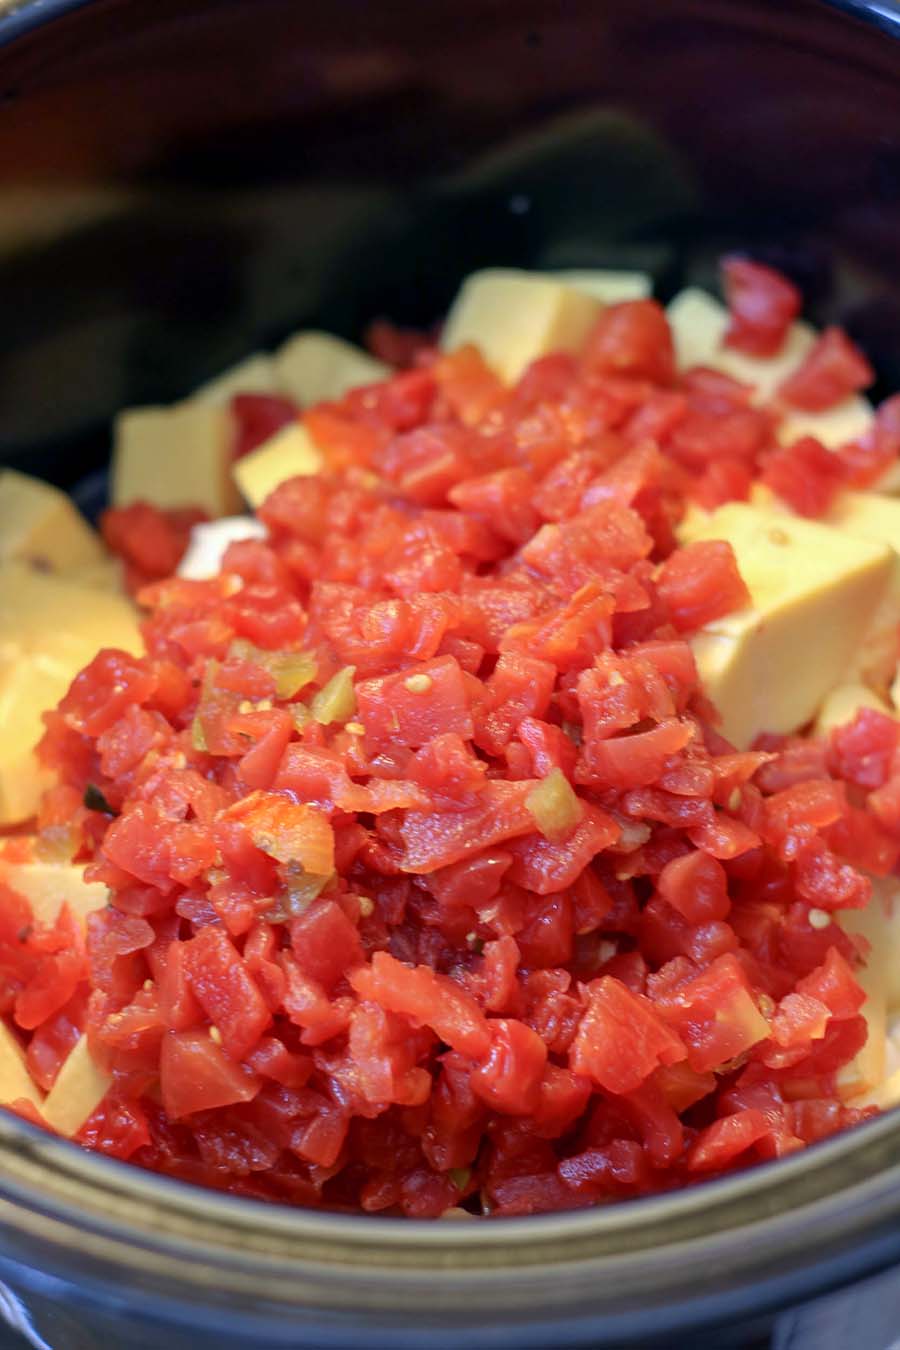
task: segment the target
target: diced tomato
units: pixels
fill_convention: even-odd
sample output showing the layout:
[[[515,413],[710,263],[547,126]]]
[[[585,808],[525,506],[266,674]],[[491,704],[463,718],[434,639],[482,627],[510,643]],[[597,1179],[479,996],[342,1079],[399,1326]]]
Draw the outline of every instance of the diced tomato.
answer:
[[[313,902],[305,912],[290,923],[291,946],[300,969],[329,992],[340,977],[362,963],[363,953],[357,931],[340,906],[332,900],[319,899]]]
[[[727,873],[721,863],[701,851],[697,850],[671,860],[663,867],[657,882],[659,894],[691,923],[701,923],[706,921],[727,918],[731,905],[728,893]]]
[[[820,516],[847,486],[877,485],[900,461],[900,396],[884,403],[857,442],[829,450],[808,436],[783,445],[790,407],[830,408],[869,382],[868,363],[838,329],[827,330],[774,399],[710,366],[678,371],[667,315],[654,300],[603,307],[580,352],[547,352],[507,387],[473,346],[441,353],[436,337],[379,326],[373,339],[402,371],[302,411],[282,396],[238,395],[230,404],[239,455],[299,419],[322,454],[323,471],[280,483],[258,510],[267,537],[230,544],[218,575],[202,582],[171,576],[198,512],[133,504],[107,513],[102,528],[138,595],[145,653],[101,650],[47,714],[38,757],[54,781],[32,821],[0,839],[0,1008],[38,1089],[48,1091],[79,1041],[114,1084],[76,1138],[82,1145],[172,1177],[269,1202],[434,1219],[461,1205],[500,1216],[593,1206],[671,1188],[792,1152],[870,1115],[844,1104],[845,1074],[866,1043],[864,939],[833,914],[870,903],[874,878],[891,878],[900,863],[900,746],[896,721],[867,709],[828,736],[765,734],[741,752],[723,739],[694,657],[694,634],[749,603],[730,545],[678,540],[690,502],[709,508],[772,488],[796,512]],[[800,303],[794,286],[764,265],[731,257],[722,266],[731,319],[725,344],[763,361],[781,351]],[[83,919],[69,906],[80,867],[109,902]],[[34,862],[47,891],[33,909],[5,872]],[[8,1108],[42,1123],[22,1098]]]
[[[868,387],[874,381],[874,372],[864,355],[839,327],[832,326],[825,329],[799,367],[783,381],[778,390],[780,397],[791,406],[813,412],[825,410],[839,403],[850,395]]]
[[[299,410],[293,401],[280,395],[238,393],[232,397],[230,406],[236,425],[234,458],[241,458],[257,448],[286,426],[297,420]]]
[[[589,337],[582,356],[583,367],[590,373],[624,376],[634,379],[645,379],[661,384],[671,384],[674,378],[675,362],[672,338],[664,310],[655,300],[635,300],[613,305],[604,310]]]
[[[579,1027],[569,1057],[570,1067],[607,1091],[621,1094],[635,1091],[660,1064],[673,1064],[685,1058],[686,1050],[680,1039],[657,1014],[648,1000],[630,991],[618,980],[605,975],[588,986],[588,1007]]]
[[[204,927],[185,947],[185,970],[195,997],[218,1031],[224,1050],[235,1059],[242,1059],[256,1043],[271,1021],[271,1016],[259,989],[237,950],[222,928],[211,925]]]
[[[668,607],[675,627],[681,632],[691,632],[718,618],[748,605],[751,597],[740,575],[732,547],[726,541],[698,541],[677,551],[663,564],[658,581],[659,593]]]
[[[373,752],[397,744],[417,749],[437,736],[450,733],[469,738],[474,732],[469,696],[463,672],[455,658],[446,655],[392,675],[359,682],[355,688],[359,717],[366,731],[366,739]]]
[[[732,255],[723,259],[721,265],[724,290],[730,313],[730,324],[724,339],[726,344],[757,357],[768,357],[777,354],[783,345],[789,327],[800,311],[802,297],[797,288],[779,272],[758,262]]]
[[[657,999],[657,1005],[666,1022],[676,1031],[687,1047],[688,1064],[698,1073],[718,1069],[769,1036],[769,1026],[755,1003],[748,980],[741,965],[732,954],[718,956],[706,970],[668,994]]]
[[[164,1108],[171,1119],[176,1121],[199,1111],[208,1111],[241,1102],[250,1102],[259,1090],[259,1080],[255,1075],[235,1064],[206,1031],[169,1032],[163,1040],[160,1061],[160,1086]]]
[[[538,1106],[541,1085],[547,1060],[547,1049],[540,1037],[522,1021],[498,1018],[490,1021],[491,1045],[484,1063],[472,1075],[472,1089],[494,1110],[511,1115],[531,1115]]]
[[[351,985],[361,997],[370,999],[390,1011],[404,1014],[420,1024],[430,1026],[445,1042],[455,1048],[478,1059],[488,1052],[490,1041],[488,1025],[473,999],[452,980],[421,965],[411,969],[385,952],[375,952],[370,965],[359,968],[350,975]]]

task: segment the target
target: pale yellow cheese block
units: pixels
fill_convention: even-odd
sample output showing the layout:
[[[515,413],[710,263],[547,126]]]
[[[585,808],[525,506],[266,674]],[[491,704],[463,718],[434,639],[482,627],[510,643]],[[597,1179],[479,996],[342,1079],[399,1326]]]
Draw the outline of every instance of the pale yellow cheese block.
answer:
[[[848,677],[871,685],[886,698],[900,658],[900,499],[875,492],[846,491],[837,496],[826,518],[834,527],[862,539],[877,540],[888,545],[894,550],[897,560],[893,581],[874,616],[864,643],[853,656],[847,672]]]
[[[647,273],[634,270],[602,269],[567,269],[546,273],[550,278],[596,298],[605,305],[609,305],[646,298],[652,295],[653,285],[652,279]]]
[[[234,424],[229,409],[213,401],[191,400],[167,408],[154,407],[127,409],[116,418],[112,470],[112,501],[120,507],[142,499],[162,509],[198,505],[214,517],[232,514],[239,508],[239,499],[230,474],[234,441]]]
[[[463,284],[450,310],[442,333],[441,346],[448,353],[468,344],[476,345],[489,366],[506,382],[514,383],[533,360],[554,351],[578,352],[603,307],[596,297],[544,275],[507,269],[488,269],[469,276]]]
[[[861,709],[868,708],[893,716],[893,708],[873,690],[861,683],[841,683],[829,692],[819,709],[813,728],[814,735],[824,736],[834,729],[852,721]]]
[[[235,481],[241,494],[254,511],[280,483],[291,477],[313,475],[322,469],[323,457],[304,425],[298,421],[282,429],[258,448],[236,462],[233,471]]]
[[[871,1089],[857,1096],[853,1097],[849,1104],[854,1107],[876,1106],[881,1110],[887,1110],[900,1104],[900,1068],[888,1075]]]
[[[275,377],[281,391],[295,400],[302,409],[320,402],[340,399],[351,389],[383,380],[391,373],[390,368],[353,344],[327,333],[312,330],[298,332],[278,349],[272,359]]]
[[[35,920],[43,924],[53,924],[63,904],[67,904],[73,916],[83,920],[88,914],[105,907],[108,899],[107,887],[99,882],[87,882],[84,878],[84,865],[38,862],[11,863],[0,860],[0,880],[28,900]]]
[[[785,514],[777,516],[745,503],[730,503],[715,511],[693,537],[730,541],[753,602],[749,607],[708,624],[692,641],[704,690],[723,714],[722,733],[741,748],[747,746],[763,730],[786,734],[809,723],[829,691],[842,679],[894,575],[895,555],[886,544],[855,538],[825,525]]]
[[[864,935],[870,944],[870,950],[864,966],[854,972],[855,978],[865,993],[866,999],[860,1010],[866,1021],[868,1030],[866,1043],[850,1062],[837,1072],[836,1087],[842,1096],[851,1099],[880,1086],[885,1080],[888,997],[887,980],[889,958],[888,925],[883,895],[877,880],[873,883],[873,896],[865,910],[841,911],[837,919],[846,932]]]
[[[46,1122],[61,1135],[68,1137],[75,1135],[100,1103],[111,1085],[113,1079],[95,1064],[90,1054],[86,1035],[82,1035],[67,1058],[44,1101],[42,1110]]]
[[[78,565],[66,570],[66,579],[82,585],[116,594],[125,594],[124,574],[121,559],[111,556],[106,556],[96,561]]]
[[[119,647],[136,654],[143,650],[135,609],[125,598],[64,580],[15,562],[0,566],[0,727],[0,825],[18,824],[33,815],[48,777],[38,765],[32,749],[43,733],[42,713],[59,702],[77,673],[92,660],[101,647]]]
[[[191,396],[191,400],[220,406],[227,405],[235,394],[251,394],[278,395],[281,391],[272,357],[266,353],[255,353],[197,388]]]
[[[99,564],[104,559],[104,550],[100,539],[65,493],[45,482],[10,469],[1,469],[0,474],[0,564],[15,559],[53,571],[67,571],[72,568]]]
[[[757,358],[722,344],[729,321],[727,307],[700,288],[690,287],[679,293],[666,308],[680,370],[699,365],[721,370],[740,382],[754,386],[756,402],[765,403],[772,399],[782,381],[795,370],[812,348],[818,335],[814,327],[803,321],[797,321],[790,327],[782,349],[772,357]],[[833,408],[816,414],[787,408],[778,433],[781,442],[787,444],[804,435],[816,436],[827,448],[835,449],[863,434],[872,425],[873,411],[867,400],[855,394]]]
[[[26,1099],[40,1110],[43,1103],[43,1094],[33,1081],[27,1069],[24,1051],[15,1035],[4,1021],[0,1020],[0,1106],[5,1106],[19,1099]]]

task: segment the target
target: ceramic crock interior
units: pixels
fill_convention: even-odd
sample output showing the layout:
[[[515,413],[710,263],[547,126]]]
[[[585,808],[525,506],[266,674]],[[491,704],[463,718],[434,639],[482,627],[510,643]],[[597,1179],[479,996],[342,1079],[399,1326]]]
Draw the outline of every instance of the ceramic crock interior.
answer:
[[[874,356],[883,390],[900,387],[900,47],[889,38],[891,4],[877,5],[882,31],[816,1],[633,0],[629,5],[451,0],[377,6],[358,0],[311,6],[282,0],[96,0],[0,10],[0,296],[12,320],[0,327],[0,459],[73,486],[105,462],[108,418],[121,405],[175,398],[251,349],[311,324],[356,337],[379,314],[416,325],[440,315],[464,273],[483,264],[646,267],[664,299],[688,280],[713,285],[717,255],[735,245],[786,268],[803,284],[814,318],[841,320]],[[296,1319],[347,1312],[396,1327],[402,1312],[440,1326],[517,1322],[523,1346],[548,1317],[575,1329],[598,1310],[620,1328],[649,1309],[752,1288],[757,1307],[785,1296],[780,1281],[799,1272],[804,1292],[897,1257],[900,1242],[900,1119],[887,1117],[784,1162],[666,1197],[574,1215],[454,1226],[281,1211],[181,1187],[84,1154],[8,1118],[0,1119],[0,1226],[6,1260],[107,1292],[119,1282],[163,1301],[209,1301],[245,1317],[280,1306]]]

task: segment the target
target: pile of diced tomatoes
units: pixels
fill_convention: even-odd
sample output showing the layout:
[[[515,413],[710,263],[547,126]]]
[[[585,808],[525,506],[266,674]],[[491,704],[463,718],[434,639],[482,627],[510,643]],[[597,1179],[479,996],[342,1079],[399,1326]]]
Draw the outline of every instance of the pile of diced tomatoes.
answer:
[[[36,1081],[47,1087],[81,1030],[115,1086],[78,1136],[82,1143],[159,1172],[254,1197],[333,1209],[434,1217],[456,1208],[500,1216],[582,1207],[661,1190],[794,1151],[867,1115],[842,1102],[837,1076],[866,1040],[857,970],[866,946],[823,915],[868,903],[872,875],[889,874],[900,855],[898,724],[869,710],[827,741],[773,739],[740,753],[722,738],[697,678],[689,637],[748,598],[727,543],[676,544],[673,529],[690,498],[710,507],[765,480],[800,510],[816,514],[841,484],[871,482],[900,449],[900,408],[885,404],[868,438],[833,454],[808,439],[784,450],[775,443],[778,408],[753,406],[750,389],[711,369],[677,374],[665,311],[648,299],[606,309],[581,355],[551,354],[504,388],[473,349],[418,352],[415,366],[305,415],[330,471],[279,485],[259,512],[269,538],[232,544],[215,580],[163,579],[144,588],[146,656],[102,651],[47,720],[41,756],[59,775],[38,820],[42,840],[60,842],[111,890],[111,907],[88,918],[86,938],[64,911],[52,932],[29,930],[12,897],[0,910],[3,961],[21,989],[13,1009]],[[800,303],[789,282],[736,259],[727,265],[733,344],[760,355],[777,348]],[[801,408],[823,408],[869,382],[867,362],[840,331],[829,329],[781,395]]]

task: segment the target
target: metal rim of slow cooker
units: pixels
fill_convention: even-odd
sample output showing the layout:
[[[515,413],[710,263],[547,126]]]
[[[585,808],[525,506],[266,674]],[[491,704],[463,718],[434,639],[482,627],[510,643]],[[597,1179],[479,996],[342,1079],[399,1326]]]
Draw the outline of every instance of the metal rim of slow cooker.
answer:
[[[203,1191],[91,1155],[7,1116],[0,1119],[0,1270],[17,1271],[27,1286],[29,1270],[52,1269],[76,1301],[121,1290],[188,1324],[214,1308],[249,1335],[281,1325],[286,1343],[309,1321],[328,1339],[390,1328],[394,1345],[408,1344],[455,1345],[463,1328],[515,1328],[519,1345],[544,1344],[551,1324],[554,1345],[597,1343],[597,1318],[602,1315],[604,1343],[623,1344],[637,1335],[753,1314],[824,1290],[900,1260],[900,1113],[891,1113],[792,1157],[670,1194],[574,1213],[489,1222],[429,1223],[294,1210]],[[92,0],[0,0],[0,46],[87,4]],[[824,3],[900,37],[900,6],[893,0],[820,0]]]

